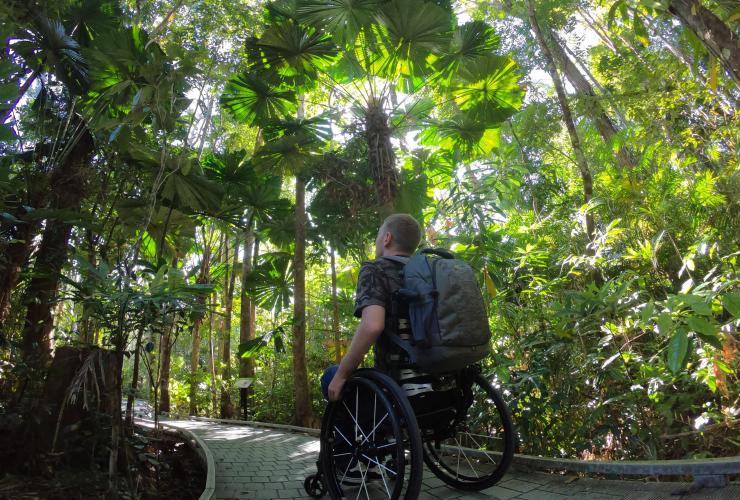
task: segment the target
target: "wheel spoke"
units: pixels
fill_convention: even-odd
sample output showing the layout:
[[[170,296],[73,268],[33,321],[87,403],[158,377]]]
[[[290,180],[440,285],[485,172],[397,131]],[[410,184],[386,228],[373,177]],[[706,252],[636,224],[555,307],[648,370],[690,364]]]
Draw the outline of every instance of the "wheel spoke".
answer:
[[[397,472],[387,467],[383,464],[376,460],[368,456],[363,453],[363,457],[379,466],[380,468],[385,470],[394,475],[394,476],[398,476]]]
[[[465,458],[474,474],[476,475],[476,478],[479,478],[479,475],[470,461],[467,455],[464,451],[458,439],[456,437],[455,441],[457,442],[459,451],[460,451]],[[459,460],[458,458],[458,462],[459,464]]]
[[[472,440],[474,444],[478,447],[479,451],[483,452],[488,459],[495,465],[497,465],[497,464],[493,459],[481,446],[474,438],[472,434],[468,433],[465,434]]]
[[[360,470],[361,476],[361,486],[359,490],[357,495],[356,500],[359,499],[361,493],[363,488],[365,490],[366,498],[370,500],[369,491],[368,493],[367,486],[366,478],[367,474],[367,470],[366,468],[363,472],[362,463],[358,461],[358,466]]]
[[[360,436],[358,436],[358,430],[360,434],[364,439],[366,437],[364,433],[362,433],[362,430],[357,420],[345,403],[343,401],[343,404],[349,415],[352,419],[355,424],[355,432],[356,438]]]
[[[378,426],[380,426],[384,420],[388,417],[388,413],[386,413],[379,423],[378,422],[368,434],[362,442],[361,444],[363,444],[369,440],[369,439],[374,433]]]
[[[344,435],[339,428],[338,428],[335,424],[334,429],[347,443],[348,444],[352,447],[355,445],[345,436]]]

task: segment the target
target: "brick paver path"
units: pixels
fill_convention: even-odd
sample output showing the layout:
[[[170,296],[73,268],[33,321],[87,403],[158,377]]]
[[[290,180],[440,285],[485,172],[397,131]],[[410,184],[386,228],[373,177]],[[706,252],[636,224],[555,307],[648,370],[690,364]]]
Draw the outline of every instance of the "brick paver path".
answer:
[[[187,429],[202,438],[214,456],[216,471],[216,499],[310,499],[302,488],[305,477],[315,472],[319,446],[318,438],[271,429],[197,421],[179,420],[166,423]],[[610,500],[627,499],[654,500],[701,499],[732,500],[740,498],[740,484],[736,483],[721,489],[706,489],[690,494],[679,494],[688,488],[688,483],[667,483],[600,480],[534,472],[510,472],[495,486],[478,493],[467,493],[450,488],[429,471],[425,470],[420,500],[443,499],[514,499],[547,500],[566,499]]]

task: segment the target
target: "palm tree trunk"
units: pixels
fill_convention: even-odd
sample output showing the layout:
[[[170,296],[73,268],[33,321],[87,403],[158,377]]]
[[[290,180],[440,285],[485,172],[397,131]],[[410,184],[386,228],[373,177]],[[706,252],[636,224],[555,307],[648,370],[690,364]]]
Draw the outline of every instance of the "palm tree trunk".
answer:
[[[574,153],[583,183],[584,204],[588,204],[593,196],[593,180],[584,154],[582,149],[566,94],[560,77],[557,71],[552,53],[548,46],[538,23],[533,5],[531,0],[526,0],[529,21],[545,59],[547,69],[554,83],[558,99]],[[590,212],[586,212],[586,231],[589,241],[593,242],[595,230],[593,217]]]
[[[670,0],[669,11],[704,44],[710,54],[720,60],[734,80],[740,83],[740,45],[737,40],[737,36],[713,13],[696,0]]]
[[[24,361],[33,371],[44,368],[50,360],[51,352],[49,341],[49,335],[53,326],[52,308],[56,299],[62,268],[67,263],[68,241],[72,229],[68,223],[50,218],[46,220],[46,225],[36,258],[32,277],[27,289],[24,301],[27,306],[26,316],[23,329],[21,347]],[[51,174],[50,184],[52,191],[50,195],[50,208],[60,210],[79,210],[80,204],[85,194],[86,182],[85,175],[94,147],[93,139],[84,124],[79,124],[82,130],[74,139],[74,143],[59,167]]]
[[[175,328],[175,317],[173,313],[172,321],[162,337],[160,353],[160,411],[170,413],[170,397],[169,388],[171,361],[171,354],[176,335],[172,335]]]
[[[390,138],[390,128],[388,124],[388,117],[381,102],[373,102],[368,105],[365,118],[365,132],[368,148],[368,160],[371,168],[382,218],[394,212],[395,200],[399,186],[399,180],[395,165],[395,155]]]
[[[254,231],[252,227],[252,222],[250,217],[248,228],[245,232],[245,236],[243,248],[244,257],[242,266],[240,300],[241,307],[240,312],[240,344],[244,344],[254,338],[254,324],[253,305],[247,293],[247,281],[253,268],[253,263],[252,258],[255,241]],[[239,362],[239,378],[254,378],[254,365],[252,359],[240,357]],[[242,411],[242,418],[248,421],[249,399],[250,388],[240,388],[240,407]]]
[[[332,326],[334,338],[335,350],[335,362],[339,364],[341,360],[341,346],[339,326],[339,307],[337,291],[336,261],[334,248],[331,248],[330,252],[331,270],[332,303],[333,305]]]
[[[312,415],[305,357],[305,340],[306,322],[305,311],[306,307],[305,286],[305,227],[306,223],[305,204],[305,185],[300,176],[296,176],[296,204],[295,208],[296,230],[295,253],[293,264],[295,281],[294,292],[293,340],[292,344],[293,356],[293,371],[295,406],[295,423],[300,426],[309,426],[312,420]]]
[[[140,325],[136,340],[134,354],[134,361],[131,385],[127,400],[125,419],[127,429],[133,429],[133,410],[135,395],[138,388],[140,363],[140,356],[141,344],[144,332],[144,326]]]
[[[216,348],[214,334],[214,314],[215,302],[212,298],[209,316],[209,326],[208,330],[209,338],[209,369],[211,377],[211,399],[212,401],[210,414],[213,415],[217,414],[218,404],[216,365]]]
[[[189,408],[189,415],[193,416],[197,415],[197,377],[199,365],[200,353],[200,330],[205,311],[201,315],[199,311],[199,316],[193,321],[191,352],[190,393],[189,394],[190,401]],[[211,251],[210,244],[204,233],[204,248],[200,272],[198,278],[198,284],[207,284],[209,280]],[[197,300],[198,306],[205,307],[205,296],[201,296]]]
[[[234,247],[233,262],[225,277],[224,300],[224,315],[222,321],[222,353],[221,351],[222,367],[221,403],[220,408],[221,418],[233,418],[233,410],[230,393],[231,365],[231,333],[233,305],[233,297],[238,260],[239,239],[237,235],[234,242]],[[225,246],[224,263],[229,264],[229,259],[228,240],[225,240]]]

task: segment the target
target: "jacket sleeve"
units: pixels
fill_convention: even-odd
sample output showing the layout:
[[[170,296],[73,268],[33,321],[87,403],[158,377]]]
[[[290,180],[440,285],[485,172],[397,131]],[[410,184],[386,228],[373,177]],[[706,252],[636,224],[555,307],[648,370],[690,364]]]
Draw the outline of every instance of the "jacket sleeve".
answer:
[[[369,305],[378,305],[385,308],[388,295],[387,284],[382,271],[378,266],[371,262],[365,262],[362,266],[360,270],[355,297],[355,303],[354,316],[360,318],[362,315],[362,310]]]

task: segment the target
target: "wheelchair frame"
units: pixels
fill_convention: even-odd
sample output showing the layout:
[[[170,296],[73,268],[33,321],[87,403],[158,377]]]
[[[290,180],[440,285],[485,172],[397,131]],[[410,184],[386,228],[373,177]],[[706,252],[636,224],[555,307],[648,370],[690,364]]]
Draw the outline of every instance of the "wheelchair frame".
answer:
[[[419,413],[412,403],[420,401],[417,395],[409,397],[395,379],[375,369],[359,369],[346,383],[341,400],[328,404],[323,417],[320,441],[321,446],[316,474],[306,477],[304,488],[311,497],[319,498],[328,493],[332,499],[348,497],[371,498],[369,483],[380,484],[373,492],[384,498],[417,498],[420,491],[424,462],[436,476],[449,485],[461,490],[478,491],[490,487],[500,480],[510,465],[514,450],[513,426],[508,408],[498,391],[484,378],[478,365],[472,365],[457,372],[438,376],[424,375],[437,387],[433,392],[425,392],[438,402],[450,397],[448,404],[431,406],[431,411]],[[494,432],[495,436],[469,432],[469,412],[472,408],[495,419],[496,424],[485,432]],[[356,495],[348,483],[351,471],[359,476]],[[490,452],[492,443],[501,449]],[[372,409],[367,405],[373,397]],[[355,427],[353,437],[350,427]]]

